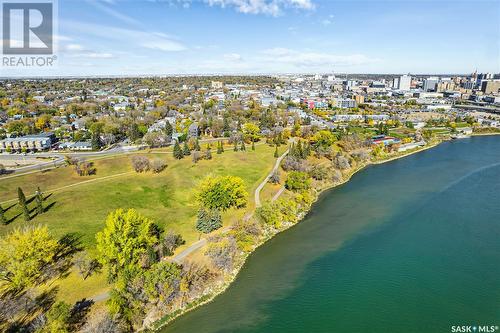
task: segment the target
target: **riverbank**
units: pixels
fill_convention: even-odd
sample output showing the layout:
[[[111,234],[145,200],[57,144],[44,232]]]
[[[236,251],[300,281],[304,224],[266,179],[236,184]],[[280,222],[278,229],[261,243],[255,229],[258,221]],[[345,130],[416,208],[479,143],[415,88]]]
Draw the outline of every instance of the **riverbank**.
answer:
[[[362,170],[371,165],[376,165],[385,163],[406,157],[435,147],[445,140],[437,140],[425,146],[416,148],[412,150],[399,153],[392,154],[386,158],[370,160],[367,162],[362,163],[351,170],[343,176],[341,181],[331,183],[321,187],[314,189],[315,195],[312,203],[307,210],[301,212],[297,223],[286,223],[280,228],[260,239],[256,245],[248,252],[244,252],[235,264],[233,270],[214,286],[208,289],[196,300],[187,304],[182,308],[178,309],[172,313],[155,322],[150,329],[157,331],[164,327],[179,317],[203,305],[210,303],[219,295],[225,292],[234,281],[243,267],[248,258],[255,250],[263,245],[269,240],[278,234],[287,230],[302,221],[309,211],[311,207],[318,199],[321,193],[346,183],[357,173]]]

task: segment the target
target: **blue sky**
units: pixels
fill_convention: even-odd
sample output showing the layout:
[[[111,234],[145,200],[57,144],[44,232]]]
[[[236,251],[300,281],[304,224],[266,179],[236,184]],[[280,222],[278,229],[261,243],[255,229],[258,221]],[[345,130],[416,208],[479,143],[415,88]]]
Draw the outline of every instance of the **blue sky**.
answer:
[[[409,1],[348,0],[338,1],[315,0],[58,0],[58,67],[40,72],[27,69],[6,72],[7,75],[135,75],[139,74],[246,73],[334,72],[341,73],[469,73],[476,69],[480,72],[500,72],[500,1],[433,1],[429,0]]]

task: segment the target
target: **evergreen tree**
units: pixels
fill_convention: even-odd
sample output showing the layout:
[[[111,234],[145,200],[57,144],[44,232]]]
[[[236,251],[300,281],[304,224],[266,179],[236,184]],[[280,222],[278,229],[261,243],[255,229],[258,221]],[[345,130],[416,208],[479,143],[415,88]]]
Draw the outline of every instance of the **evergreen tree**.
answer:
[[[182,151],[178,141],[176,140],[174,145],[173,154],[176,159],[182,159],[184,155]]]
[[[293,157],[297,157],[296,154],[295,143],[292,142],[289,147],[289,155]]]
[[[310,156],[311,152],[311,147],[309,142],[306,142],[304,145],[304,158],[306,158]]]
[[[37,208],[37,212],[38,214],[42,214],[44,212],[43,205],[43,194],[38,186],[36,193],[36,199],[35,197]]]
[[[305,158],[302,145],[301,141],[299,139],[299,141],[296,148],[296,153],[297,157],[303,159]]]
[[[183,147],[183,153],[186,157],[187,156],[191,154],[191,152],[188,145],[186,141],[185,140]]]
[[[173,132],[173,128],[171,124],[167,120],[164,131],[167,136],[170,137],[172,136]]]
[[[201,150],[200,143],[199,145],[199,141],[197,138],[195,142],[194,150],[199,151]]]
[[[4,225],[8,224],[7,223],[7,220],[5,216],[5,212],[2,206],[0,204],[0,223]]]
[[[212,155],[211,150],[210,148],[207,148],[205,154],[205,159],[210,160],[212,159]]]
[[[221,141],[219,141],[217,147],[217,154],[222,154],[222,146]]]
[[[236,153],[238,150],[237,141],[235,139],[234,144],[234,149],[233,149]]]
[[[279,157],[278,146],[277,144],[275,147],[274,157],[277,158]]]
[[[202,207],[198,212],[198,216],[196,224],[196,228],[200,233],[200,237],[202,232],[203,233],[207,234],[222,227],[222,218],[220,213],[217,209],[209,210]]]
[[[21,208],[23,211],[23,213],[25,221],[29,221],[30,220],[30,216],[26,201],[26,198],[24,194],[22,189],[19,186],[18,189],[18,198],[19,204]]]
[[[240,148],[241,151],[246,151],[246,147],[244,141],[242,140]]]
[[[91,141],[91,145],[93,150],[99,150],[102,146],[102,142],[100,136],[101,133],[97,131],[93,132],[95,133],[92,133]]]

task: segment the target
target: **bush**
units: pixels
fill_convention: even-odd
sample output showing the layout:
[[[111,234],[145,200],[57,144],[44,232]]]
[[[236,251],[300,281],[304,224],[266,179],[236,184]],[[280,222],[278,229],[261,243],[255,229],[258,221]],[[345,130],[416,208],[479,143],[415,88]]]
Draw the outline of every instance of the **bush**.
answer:
[[[339,154],[336,155],[333,161],[335,167],[341,170],[349,169],[351,166],[348,159],[339,153]]]
[[[215,209],[209,210],[202,208],[198,212],[198,218],[196,224],[196,229],[200,232],[207,234],[218,229],[222,226],[222,219],[221,215],[219,211]]]
[[[139,173],[142,172],[147,172],[150,168],[150,163],[149,159],[143,156],[133,156],[131,159],[133,169],[137,172]]]
[[[151,168],[151,170],[155,173],[159,173],[163,171],[167,166],[167,164],[165,160],[158,158],[156,158],[152,160],[150,164]]]
[[[283,161],[282,166],[283,170],[288,171],[300,171],[304,172],[307,171],[307,165],[305,161],[291,156],[287,156]]]
[[[280,182],[280,175],[279,170],[275,170],[271,175],[268,181],[270,183],[275,184],[279,184]]]
[[[307,173],[298,171],[294,171],[290,172],[287,179],[285,183],[285,187],[290,190],[295,191],[309,189],[311,184],[311,179]]]
[[[267,202],[260,207],[256,209],[256,214],[260,221],[268,225],[278,228],[281,226],[281,219],[282,217],[280,212],[276,204]]]
[[[342,173],[338,170],[334,169],[332,173],[333,173],[332,176],[332,180],[334,183],[338,183],[338,182],[342,181]]]
[[[75,172],[80,176],[86,176],[93,175],[96,173],[96,169],[94,166],[93,162],[88,162],[84,159],[78,159],[74,166],[75,166]]]
[[[314,165],[309,172],[309,174],[313,179],[318,180],[322,180],[326,179],[328,175],[328,171],[326,167],[322,165]]]

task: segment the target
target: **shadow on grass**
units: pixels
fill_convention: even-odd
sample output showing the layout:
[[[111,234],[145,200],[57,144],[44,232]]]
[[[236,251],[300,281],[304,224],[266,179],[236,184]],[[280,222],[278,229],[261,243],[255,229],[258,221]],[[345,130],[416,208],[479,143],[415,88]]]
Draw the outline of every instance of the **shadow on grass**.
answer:
[[[43,324],[43,322],[40,317],[49,310],[55,302],[58,289],[58,287],[54,287],[34,296],[31,293],[26,291],[21,293],[13,294],[2,294],[2,303],[3,307],[0,310],[0,318],[5,319],[0,321],[0,330],[3,332],[33,332]]]
[[[4,212],[6,212],[12,208],[17,205],[17,203],[13,203],[15,204],[12,204],[9,206],[5,208],[4,207]]]
[[[19,213],[6,221],[8,222],[4,225],[8,225],[13,222],[20,216],[23,214],[21,213]]]
[[[55,206],[56,202],[54,202],[56,201],[52,202],[46,206],[44,208],[44,210],[43,208],[44,213],[48,212],[51,208]]]
[[[85,324],[88,313],[89,313],[94,302],[93,300],[88,300],[84,298],[84,299],[76,302],[71,311],[70,320],[70,324],[72,328],[72,331],[79,331],[84,324]]]

